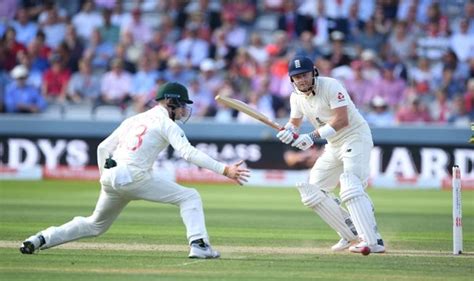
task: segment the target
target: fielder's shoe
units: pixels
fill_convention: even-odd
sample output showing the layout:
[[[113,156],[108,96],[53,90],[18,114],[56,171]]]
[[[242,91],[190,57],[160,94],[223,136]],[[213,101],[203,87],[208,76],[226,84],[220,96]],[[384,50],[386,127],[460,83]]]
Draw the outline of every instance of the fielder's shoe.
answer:
[[[40,234],[36,235],[34,235],[25,240],[22,244],[19,249],[22,254],[32,254],[36,251],[43,245],[45,244],[45,240],[43,236]]]
[[[220,257],[220,253],[217,251],[213,250],[211,246],[204,242],[203,239],[198,239],[193,241],[192,240],[190,247],[190,251],[188,257],[191,258],[209,259],[218,258]]]
[[[354,253],[361,253],[364,247],[365,248],[367,245],[370,249],[371,253],[384,253],[385,251],[385,249],[384,244],[382,239],[378,239],[377,242],[377,244],[373,245],[368,245],[367,242],[363,241],[360,242],[356,245],[349,247],[349,251],[353,252]]]
[[[349,241],[343,238],[341,238],[338,242],[331,247],[331,250],[335,252],[340,251],[342,251],[348,248],[352,245],[352,241]]]

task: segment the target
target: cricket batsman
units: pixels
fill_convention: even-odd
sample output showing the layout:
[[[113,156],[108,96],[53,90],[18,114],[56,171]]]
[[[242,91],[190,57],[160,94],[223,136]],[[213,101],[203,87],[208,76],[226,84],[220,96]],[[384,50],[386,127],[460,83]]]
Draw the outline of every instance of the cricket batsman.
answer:
[[[373,144],[371,132],[367,123],[355,107],[346,90],[336,79],[320,76],[311,59],[301,56],[297,56],[289,62],[289,74],[294,90],[290,97],[291,112],[289,121],[277,135],[282,142],[305,151],[320,139],[326,139],[327,143],[323,154],[318,158],[310,171],[309,182],[297,184],[303,204],[312,209],[332,228],[338,233],[341,238],[339,242],[332,247],[332,251],[340,251],[349,248],[350,252],[361,253],[368,247],[372,253],[381,253],[385,252],[384,244],[378,232],[372,202],[365,191],[369,175],[369,164],[370,154]],[[302,123],[304,116],[314,126],[315,130],[301,135],[294,141],[292,133],[297,133]],[[339,205],[332,192],[340,182],[340,198],[347,208],[348,212]]]
[[[97,156],[100,173],[101,192],[94,211],[89,217],[77,217],[59,227],[53,226],[41,231],[25,240],[20,247],[20,252],[24,254],[31,254],[40,249],[45,249],[82,238],[87,237],[99,236],[107,230],[128,203],[133,200],[144,200],[175,205],[180,208],[180,213],[186,229],[186,233],[190,248],[189,258],[218,258],[220,253],[211,248],[206,228],[201,197],[195,189],[184,187],[174,182],[161,178],[152,171],[152,167],[160,152],[171,145],[180,156],[186,160],[199,166],[210,170],[234,180],[241,185],[248,180],[250,170],[240,167],[243,161],[230,165],[216,161],[206,154],[198,150],[190,144],[183,131],[175,122],[179,120],[186,122],[192,112],[188,105],[193,103],[189,98],[187,89],[180,83],[173,82],[164,84],[158,91],[156,98],[158,105],[147,111],[131,117],[123,121],[117,129],[98,146]]]

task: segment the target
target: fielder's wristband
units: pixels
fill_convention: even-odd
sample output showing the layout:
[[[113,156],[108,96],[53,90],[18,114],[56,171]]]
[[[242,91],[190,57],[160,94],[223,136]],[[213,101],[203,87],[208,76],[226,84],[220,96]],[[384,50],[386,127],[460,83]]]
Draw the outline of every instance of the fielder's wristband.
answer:
[[[229,167],[227,166],[225,166],[223,173],[224,176],[228,176],[229,171]]]
[[[328,123],[317,130],[321,138],[322,138],[326,139],[335,135],[336,134],[336,130],[331,126]]]

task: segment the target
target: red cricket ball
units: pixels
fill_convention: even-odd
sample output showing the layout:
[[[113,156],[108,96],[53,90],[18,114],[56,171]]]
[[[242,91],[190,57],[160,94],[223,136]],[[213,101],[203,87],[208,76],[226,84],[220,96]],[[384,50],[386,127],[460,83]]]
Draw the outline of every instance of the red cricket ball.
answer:
[[[370,248],[366,246],[367,247],[365,247],[361,250],[361,254],[365,256],[369,255],[371,252]]]

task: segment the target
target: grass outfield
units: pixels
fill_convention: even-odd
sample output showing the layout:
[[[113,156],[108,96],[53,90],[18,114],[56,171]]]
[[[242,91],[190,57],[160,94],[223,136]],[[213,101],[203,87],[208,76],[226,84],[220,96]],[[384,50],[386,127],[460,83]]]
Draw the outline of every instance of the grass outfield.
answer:
[[[231,186],[198,186],[204,203],[208,230],[214,247],[223,253],[220,260],[188,260],[185,233],[178,209],[173,206],[141,201],[131,202],[108,232],[97,238],[85,239],[40,252],[34,255],[21,255],[18,250],[19,243],[28,236],[51,225],[60,225],[75,216],[87,216],[93,211],[100,187],[94,182],[47,181],[39,182],[0,182],[0,280],[240,280],[471,280],[474,273],[474,192],[463,192],[464,249],[466,253],[457,257],[452,256],[451,191],[369,190],[375,205],[379,227],[387,246],[387,253],[367,256],[347,253],[331,253],[328,249],[338,238],[315,214],[300,203],[296,189],[254,188]]]

